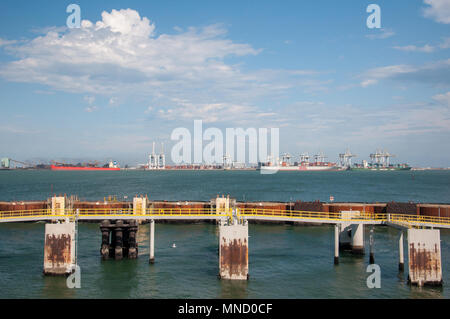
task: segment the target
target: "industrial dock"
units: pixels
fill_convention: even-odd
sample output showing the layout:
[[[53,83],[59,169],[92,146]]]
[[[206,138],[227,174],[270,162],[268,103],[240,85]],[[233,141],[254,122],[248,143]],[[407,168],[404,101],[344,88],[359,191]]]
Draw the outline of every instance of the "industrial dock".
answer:
[[[282,223],[306,225],[332,225],[334,233],[334,251],[330,252],[330,261],[336,268],[339,264],[340,254],[347,250],[356,256],[366,255],[365,235],[364,228],[370,227],[369,264],[375,264],[375,257],[373,247],[376,238],[373,234],[373,227],[388,226],[398,230],[399,235],[398,248],[399,253],[398,264],[399,274],[408,269],[408,282],[412,285],[422,286],[426,285],[439,286],[443,285],[441,256],[440,229],[450,228],[450,205],[401,203],[372,204],[368,203],[341,203],[327,204],[319,202],[272,203],[264,202],[243,203],[224,195],[212,199],[208,202],[160,202],[150,201],[148,196],[135,196],[132,202],[119,202],[112,198],[105,198],[103,202],[84,202],[79,200],[77,196],[54,196],[43,202],[0,202],[0,223],[8,223],[45,221],[45,235],[43,269],[45,275],[69,275],[78,267],[77,255],[78,221],[101,222],[98,229],[101,233],[100,254],[102,259],[122,260],[138,258],[137,231],[149,222],[149,253],[147,257],[150,264],[157,262],[157,256],[155,252],[155,222],[212,222],[218,225],[219,256],[218,275],[221,280],[249,280],[251,272],[249,265],[250,254],[248,249],[250,233],[249,223]],[[405,234],[408,248],[408,262],[405,268],[404,244]]]

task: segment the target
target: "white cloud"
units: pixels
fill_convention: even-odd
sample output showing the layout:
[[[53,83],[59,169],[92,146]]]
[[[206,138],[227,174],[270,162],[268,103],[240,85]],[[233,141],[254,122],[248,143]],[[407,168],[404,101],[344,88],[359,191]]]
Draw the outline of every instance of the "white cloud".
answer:
[[[154,108],[151,106],[150,106],[143,112],[146,114],[148,114],[154,111]]]
[[[92,105],[95,101],[95,97],[93,96],[85,96],[84,99],[89,105]]]
[[[118,102],[118,98],[116,97],[112,97],[108,100],[110,101],[108,102],[110,106],[113,106],[117,104]]]
[[[86,107],[85,110],[86,112],[91,113],[97,110],[98,108],[95,106],[88,106],[90,107]]]
[[[242,64],[228,62],[229,57],[253,56],[262,52],[248,44],[237,43],[227,38],[227,31],[220,25],[211,25],[199,28],[190,27],[185,30],[180,29],[174,34],[157,34],[155,24],[145,17],[141,17],[137,11],[129,9],[102,13],[102,20],[95,22],[84,20],[80,29],[73,29],[52,27],[44,35],[18,43],[10,48],[10,53],[15,55],[15,60],[0,66],[0,76],[10,81],[43,84],[55,90],[93,95],[102,94],[110,97],[112,92],[117,96],[139,96],[139,100],[151,100],[155,107],[165,106],[162,115],[167,116],[169,110],[187,106],[173,105],[171,98],[176,98],[188,101],[201,111],[209,113],[208,118],[219,120],[225,118],[217,115],[226,105],[232,108],[237,108],[255,104],[255,100],[262,97],[279,94],[288,90],[301,87],[310,91],[325,90],[330,81],[320,81],[314,78],[318,73],[313,70],[263,70],[245,71]]]
[[[385,39],[391,37],[395,35],[395,33],[393,30],[389,29],[382,28],[380,29],[375,29],[372,31],[373,33],[366,35],[367,38],[372,39]]]
[[[378,80],[372,79],[367,79],[369,80],[365,80],[361,82],[361,86],[363,87],[367,87],[371,85],[379,83],[378,82]]]
[[[440,94],[433,96],[433,99],[441,104],[450,108],[450,90],[449,92],[441,94]]]
[[[131,88],[142,92],[156,90],[164,84],[175,88],[183,81],[196,81],[207,80],[211,81],[228,80],[236,77],[241,79],[238,69],[224,63],[223,58],[232,55],[239,56],[257,54],[259,51],[246,44],[237,44],[223,37],[226,31],[217,24],[198,29],[194,27],[183,33],[174,35],[163,34],[158,37],[154,35],[155,26],[146,18],[141,18],[136,11],[128,9],[118,11],[114,10],[110,13],[103,12],[101,21],[94,23],[84,20],[80,29],[69,29],[65,32],[50,31],[44,35],[16,46],[14,52],[20,58],[0,68],[0,75],[12,81],[25,82],[35,82],[48,85],[60,90],[75,92],[106,93],[115,90],[125,91]]]
[[[366,143],[377,136],[377,142],[394,137],[404,137],[416,134],[450,132],[450,108],[434,103],[399,104],[395,103],[391,105],[369,108],[357,105],[331,105],[318,102],[314,103],[299,102],[283,110],[290,124],[300,130],[304,141],[312,139],[315,141],[310,145],[317,145],[317,140],[325,140],[335,137],[339,138],[339,144],[342,140],[353,143]],[[437,96],[433,99],[449,101],[450,94],[443,96]],[[351,123],[352,130],[342,130]]]
[[[410,52],[421,52],[430,53],[435,51],[435,47],[434,47],[427,44],[422,47],[414,46],[416,45],[398,46],[394,46],[395,49]]]
[[[13,40],[8,40],[0,38],[0,47],[5,46],[6,46],[17,43],[19,41]]]
[[[441,49],[446,49],[450,48],[450,37],[445,37],[447,38],[444,38],[442,43],[439,45]]]
[[[439,49],[446,49],[450,48],[450,37],[446,37],[442,39],[442,42],[434,46],[432,45],[426,44],[423,46],[410,45],[402,46],[395,46],[392,48],[399,50],[410,52],[421,52],[430,53],[434,52]]]
[[[418,66],[402,64],[404,65],[394,65],[375,68],[369,70],[361,76],[363,78],[361,85],[366,87],[377,82],[382,79],[391,79],[401,81],[412,81],[429,84],[440,87],[450,86],[450,59],[447,59]]]
[[[204,103],[206,104],[193,103],[187,100],[182,100],[174,98],[172,101],[174,106],[167,109],[159,109],[156,114],[161,118],[169,120],[176,120],[181,118],[189,120],[201,119],[206,123],[222,122],[231,121],[238,123],[245,122],[249,120],[254,120],[255,117],[262,117],[267,116],[267,113],[259,112],[257,108],[249,105],[228,103]],[[146,111],[150,112],[154,109],[149,107]]]
[[[450,1],[446,0],[424,0],[424,4],[429,5],[429,7],[424,8],[423,12],[425,17],[430,18],[436,21],[437,22],[446,24],[450,24]]]

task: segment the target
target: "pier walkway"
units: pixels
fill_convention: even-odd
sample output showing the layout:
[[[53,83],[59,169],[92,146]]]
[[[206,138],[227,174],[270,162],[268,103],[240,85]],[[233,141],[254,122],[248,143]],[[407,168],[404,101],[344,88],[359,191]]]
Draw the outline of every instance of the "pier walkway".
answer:
[[[193,208],[150,208],[138,211],[131,209],[110,209],[61,209],[57,211],[50,209],[5,211],[0,212],[0,223],[40,221],[63,220],[75,218],[80,221],[87,220],[113,220],[118,219],[141,220],[221,220],[234,217],[231,209],[220,211],[215,209]],[[354,214],[344,214],[344,212],[323,212],[267,209],[246,209],[236,208],[234,216],[241,219],[262,221],[310,223],[315,224],[336,224],[347,222],[354,224],[379,225],[388,225],[403,228],[421,228],[425,227],[436,228],[450,228],[450,217],[443,217],[400,214],[378,214],[366,212],[354,212]]]

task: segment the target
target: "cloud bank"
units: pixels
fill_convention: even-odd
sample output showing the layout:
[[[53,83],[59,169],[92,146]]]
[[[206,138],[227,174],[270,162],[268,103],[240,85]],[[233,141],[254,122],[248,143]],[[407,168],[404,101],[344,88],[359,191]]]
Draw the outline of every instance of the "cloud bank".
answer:
[[[448,24],[450,24],[450,1],[446,0],[424,0],[424,3],[429,6],[425,8],[424,7],[423,13],[425,17],[430,18],[434,20],[439,23]]]

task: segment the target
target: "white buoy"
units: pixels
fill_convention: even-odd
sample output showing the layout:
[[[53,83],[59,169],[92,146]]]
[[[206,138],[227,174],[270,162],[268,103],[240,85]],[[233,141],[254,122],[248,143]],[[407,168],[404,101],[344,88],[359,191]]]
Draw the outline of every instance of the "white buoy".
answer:
[[[172,248],[176,248],[176,244],[174,242],[172,245]]]

